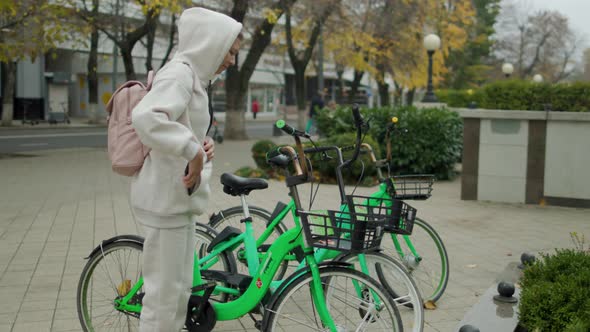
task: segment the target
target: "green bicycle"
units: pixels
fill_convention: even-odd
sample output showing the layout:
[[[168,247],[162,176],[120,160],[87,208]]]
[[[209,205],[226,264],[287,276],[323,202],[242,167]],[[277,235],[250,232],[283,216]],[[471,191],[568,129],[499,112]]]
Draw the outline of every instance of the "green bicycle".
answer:
[[[437,302],[444,292],[449,278],[449,260],[443,241],[435,230],[423,219],[416,216],[411,236],[391,233],[391,241],[384,241],[381,248],[387,253],[394,253],[404,265],[414,280],[424,301]],[[370,156],[371,160],[375,163],[380,181],[379,189],[369,197],[375,199],[370,202],[378,202],[389,199],[408,199],[423,200],[429,198],[432,190],[433,177],[428,175],[402,176],[387,177],[383,176],[382,168],[389,168],[391,157],[391,145],[387,145],[387,160],[378,160],[369,144],[363,142],[361,146]],[[256,244],[261,255],[273,240],[285,232],[286,228],[283,222],[290,214],[295,216],[296,208],[296,203],[292,200],[286,204],[279,202],[271,213],[264,209],[253,206],[248,207],[248,214],[254,224],[254,229],[259,231],[255,234],[257,239]],[[242,199],[242,206],[232,207],[213,214],[208,225],[217,230],[225,229],[230,226],[237,230],[243,228],[241,224],[244,217],[245,203]],[[237,267],[243,274],[246,264],[246,251],[242,248],[238,248],[237,253],[238,263]],[[305,153],[334,151],[339,157],[340,149],[332,147],[305,148]],[[289,264],[295,260],[294,255],[288,255],[281,264],[280,273],[276,276],[281,279]],[[335,259],[337,255],[321,252],[315,256],[318,260]],[[339,189],[344,209],[346,202],[342,180],[338,179]],[[387,127],[386,141],[389,141],[389,135],[396,130],[395,121]]]
[[[195,261],[193,294],[189,302],[186,326],[189,331],[211,331],[217,320],[232,320],[245,315],[256,309],[259,303],[263,304],[263,319],[259,328],[264,331],[283,330],[293,328],[299,329],[303,325],[316,331],[373,330],[402,331],[397,305],[384,288],[371,277],[350,268],[350,265],[337,262],[326,262],[318,264],[313,254],[313,247],[336,243],[330,249],[350,253],[367,251],[378,247],[382,238],[385,221],[381,218],[368,217],[350,212],[330,211],[322,217],[332,230],[332,235],[317,233],[309,224],[309,213],[300,209],[301,205],[297,203],[297,213],[301,218],[302,228],[294,228],[287,231],[274,242],[260,261],[254,275],[233,275],[221,270],[217,275],[213,272],[201,271],[201,261]],[[141,310],[142,286],[140,254],[142,239],[136,236],[120,236],[105,241],[92,252],[80,278],[77,297],[79,318],[84,331],[117,330],[136,330]],[[296,170],[295,175],[288,177],[287,181],[292,197],[298,202],[297,186],[308,180],[307,170],[304,163],[304,173],[296,160],[304,160],[300,139],[296,137],[298,152],[290,147],[284,147],[281,152],[290,156]],[[294,252],[307,266],[293,274],[270,295],[268,290],[283,258]],[[222,292],[232,295],[231,302],[212,302],[210,296]],[[225,261],[221,258],[222,264],[230,264],[230,260]],[[220,245],[229,245],[227,241]]]

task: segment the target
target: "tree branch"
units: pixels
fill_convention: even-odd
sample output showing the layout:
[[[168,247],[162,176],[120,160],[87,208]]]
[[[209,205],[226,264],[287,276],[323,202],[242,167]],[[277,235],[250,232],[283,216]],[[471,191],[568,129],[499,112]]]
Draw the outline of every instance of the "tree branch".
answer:
[[[160,65],[160,68],[164,66],[168,60],[169,57],[174,47],[174,42],[176,31],[176,20],[177,18],[175,14],[172,14],[172,22],[170,30],[169,41],[168,47]]]
[[[532,62],[530,64],[523,72],[523,77],[526,76],[530,75],[535,67],[539,61],[540,57],[540,52],[548,38],[551,36],[551,32],[546,32],[542,37],[540,41],[536,46],[535,55]]]

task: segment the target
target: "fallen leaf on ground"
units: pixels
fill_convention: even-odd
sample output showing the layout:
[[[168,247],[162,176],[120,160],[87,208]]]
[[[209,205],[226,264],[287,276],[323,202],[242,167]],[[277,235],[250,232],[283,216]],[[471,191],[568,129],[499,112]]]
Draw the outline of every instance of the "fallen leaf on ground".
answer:
[[[436,303],[431,300],[429,300],[424,302],[424,308],[428,310],[435,310],[437,308]]]

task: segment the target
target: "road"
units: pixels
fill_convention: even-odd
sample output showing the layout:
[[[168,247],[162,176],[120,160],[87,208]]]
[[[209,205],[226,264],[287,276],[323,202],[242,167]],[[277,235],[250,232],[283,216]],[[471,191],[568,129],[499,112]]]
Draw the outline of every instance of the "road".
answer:
[[[84,147],[106,147],[107,143],[107,135],[106,128],[79,128],[57,129],[40,129],[5,130],[0,131],[0,154],[24,152],[29,151]],[[272,123],[268,122],[247,122],[247,132],[250,138],[263,138],[272,136]],[[219,128],[223,133],[223,124],[220,124]]]

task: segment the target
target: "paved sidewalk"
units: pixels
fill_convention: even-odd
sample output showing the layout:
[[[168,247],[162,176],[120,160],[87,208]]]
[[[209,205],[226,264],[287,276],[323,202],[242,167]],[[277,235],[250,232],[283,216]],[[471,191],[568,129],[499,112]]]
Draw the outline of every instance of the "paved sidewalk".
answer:
[[[79,277],[85,262],[84,257],[102,240],[117,234],[138,233],[138,229],[132,218],[128,202],[128,179],[116,175],[112,172],[104,149],[74,149],[70,150],[33,152],[29,155],[10,159],[0,159],[0,172],[2,179],[0,190],[0,332],[17,331],[80,331],[76,310],[76,289]],[[450,281],[445,294],[438,304],[438,309],[426,312],[426,331],[454,331],[459,321],[508,263],[518,260],[523,251],[549,251],[557,247],[572,247],[569,232],[576,231],[590,236],[590,209],[580,209],[466,201],[459,200],[460,180],[436,183],[432,199],[414,203],[420,216],[431,222],[444,240],[449,254],[451,267]],[[239,204],[238,199],[224,195],[217,180],[222,172],[233,171],[241,166],[254,164],[249,154],[252,141],[240,142],[227,142],[217,146],[215,179],[209,212]],[[282,182],[271,181],[268,191],[251,194],[250,203],[272,210],[277,199],[288,201],[286,187]],[[321,186],[315,207],[334,208],[339,205],[335,186]],[[254,329],[248,317],[240,322],[218,323],[216,331]],[[375,188],[359,188],[356,193],[369,193]],[[307,186],[301,190],[307,195]]]

